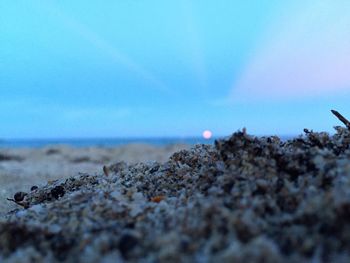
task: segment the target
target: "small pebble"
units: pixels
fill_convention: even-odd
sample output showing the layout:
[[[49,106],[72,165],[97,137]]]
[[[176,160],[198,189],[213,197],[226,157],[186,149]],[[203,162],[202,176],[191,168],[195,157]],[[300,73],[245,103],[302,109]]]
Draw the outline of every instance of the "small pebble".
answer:
[[[127,258],[130,251],[138,244],[138,240],[134,235],[127,233],[122,235],[118,243],[118,248],[120,252],[124,258]]]
[[[65,192],[64,188],[61,186],[57,186],[55,187],[51,190],[51,194],[55,199],[59,199],[57,198],[64,196]]]
[[[36,191],[34,190],[38,189],[38,186],[34,186],[36,185],[32,186],[30,190],[32,191]]]
[[[156,196],[151,198],[151,202],[159,203],[160,202],[166,198],[163,196]]]
[[[24,192],[17,192],[16,194],[15,192],[14,199],[16,202],[20,202],[24,200],[24,197],[28,194]]]

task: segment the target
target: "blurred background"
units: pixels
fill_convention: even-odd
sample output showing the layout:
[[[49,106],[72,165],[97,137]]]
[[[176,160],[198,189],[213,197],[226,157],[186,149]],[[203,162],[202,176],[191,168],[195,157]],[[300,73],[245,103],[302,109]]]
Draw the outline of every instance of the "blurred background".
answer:
[[[329,113],[333,108],[350,118],[350,1],[346,0],[256,0],[246,1],[230,0],[212,1],[178,0],[174,1],[152,0],[90,1],[39,1],[0,1],[0,139],[97,138],[177,138],[223,136],[245,127],[249,133],[260,135],[276,134],[283,136],[297,135],[305,128],[331,132],[333,126],[342,124]]]

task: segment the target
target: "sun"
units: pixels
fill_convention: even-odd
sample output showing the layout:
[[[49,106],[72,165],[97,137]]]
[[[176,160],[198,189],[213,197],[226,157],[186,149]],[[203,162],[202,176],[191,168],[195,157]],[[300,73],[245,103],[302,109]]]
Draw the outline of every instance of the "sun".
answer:
[[[202,134],[203,138],[206,139],[210,139],[212,136],[212,132],[209,130],[204,130]]]

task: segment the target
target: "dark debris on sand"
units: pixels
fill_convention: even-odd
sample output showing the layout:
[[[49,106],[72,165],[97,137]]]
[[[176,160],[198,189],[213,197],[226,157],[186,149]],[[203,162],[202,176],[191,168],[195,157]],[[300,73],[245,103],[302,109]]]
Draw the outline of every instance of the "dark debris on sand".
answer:
[[[103,173],[96,175],[84,174],[64,180],[59,180],[35,189],[24,197],[25,208],[11,212],[0,222],[0,260],[11,262],[22,260],[32,262],[64,261],[69,262],[274,262],[350,262],[350,133],[348,129],[336,127],[336,133],[332,135],[305,130],[305,135],[283,142],[277,137],[254,137],[243,131],[236,132],[229,138],[216,141],[215,146],[198,145],[191,149],[177,152],[165,163],[142,163],[131,165],[121,162],[108,167],[108,176]]]
[[[0,151],[0,162],[5,161],[15,161],[19,162],[23,161],[23,158],[19,156],[11,155],[5,154],[7,153],[1,153]]]

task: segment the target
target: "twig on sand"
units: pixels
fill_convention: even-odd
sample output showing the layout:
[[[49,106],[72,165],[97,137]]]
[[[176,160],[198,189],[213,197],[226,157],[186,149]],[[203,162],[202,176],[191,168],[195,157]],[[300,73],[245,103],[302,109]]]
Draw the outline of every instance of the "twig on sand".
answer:
[[[7,198],[7,200],[15,203],[18,205],[19,205],[25,208],[28,208],[29,206],[27,202],[16,201],[15,199]]]
[[[105,176],[109,176],[109,168],[107,166],[103,166],[103,171],[105,175]]]
[[[331,111],[340,121],[344,123],[349,130],[350,130],[350,121],[349,121],[337,111],[335,110],[331,110]]]

